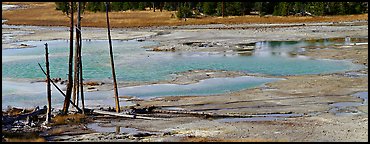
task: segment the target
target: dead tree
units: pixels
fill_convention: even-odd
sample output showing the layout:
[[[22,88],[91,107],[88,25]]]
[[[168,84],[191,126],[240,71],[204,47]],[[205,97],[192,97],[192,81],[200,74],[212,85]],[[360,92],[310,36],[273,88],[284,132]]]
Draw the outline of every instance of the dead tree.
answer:
[[[224,17],[224,1],[222,1],[222,17]]]
[[[70,27],[70,46],[69,63],[68,80],[66,95],[64,102],[63,109],[63,114],[68,114],[69,102],[71,98],[73,82],[72,81],[72,70],[73,52],[73,2],[71,2],[70,11],[71,11],[70,22],[71,22]]]
[[[47,83],[47,99],[48,103],[47,108],[47,114],[45,123],[48,124],[50,123],[51,117],[51,91],[50,78],[49,80],[50,76],[49,64],[48,55],[48,45],[49,44],[45,43],[45,50],[46,66],[46,73],[47,77],[46,75]]]
[[[79,63],[79,53],[80,47],[79,49],[80,37],[80,32],[79,28],[80,20],[77,16],[76,34],[75,50],[74,65],[74,84],[73,89],[72,100],[77,106],[78,104],[78,100],[76,103],[76,100],[79,95]],[[80,15],[78,14],[77,14],[78,16]]]
[[[106,16],[107,22],[108,34],[109,44],[110,52],[110,56],[112,71],[113,82],[114,88],[114,92],[116,107],[116,112],[118,113],[120,112],[120,108],[119,103],[118,94],[116,78],[114,66],[113,54],[111,38],[110,31],[109,19],[108,12],[109,6],[109,2],[106,2]]]
[[[38,105],[32,112],[25,114],[21,114],[16,117],[4,116],[3,114],[2,119],[2,125],[10,125],[14,123],[14,122],[20,120],[28,118],[26,117],[31,117],[36,116],[42,114],[43,114],[47,111],[47,107],[45,105],[43,109],[39,109]]]
[[[163,2],[160,2],[160,12],[162,12],[164,4]]]
[[[66,93],[65,95],[62,90],[50,79],[50,77],[47,78],[50,80],[50,81],[59,92],[65,97],[66,97]],[[69,99],[67,99],[70,104],[72,104],[72,106],[73,106],[80,112],[82,112],[82,110],[77,106]],[[45,72],[39,62],[38,64],[40,68],[44,74],[46,76],[47,76],[46,72]]]
[[[127,114],[117,113],[106,111],[98,110],[94,109],[93,112],[93,113],[107,115],[122,117],[129,118],[143,119],[150,120],[170,120],[166,118],[147,117],[145,116],[140,116]]]
[[[153,12],[155,12],[155,2],[152,2]]]
[[[82,65],[82,44],[81,27],[81,2],[78,2],[78,21],[79,37],[79,68],[80,72],[79,70],[80,77],[79,75],[80,80],[79,78],[80,85],[81,99],[82,109],[83,109],[82,113],[84,114],[84,108],[85,110],[84,103],[84,99],[83,86],[83,82]],[[78,99],[77,102],[78,104]]]

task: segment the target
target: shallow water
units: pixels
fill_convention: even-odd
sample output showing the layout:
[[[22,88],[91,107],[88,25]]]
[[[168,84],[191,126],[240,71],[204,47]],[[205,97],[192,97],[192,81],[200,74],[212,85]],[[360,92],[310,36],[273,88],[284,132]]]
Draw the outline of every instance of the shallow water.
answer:
[[[124,133],[133,135],[135,134],[142,133],[146,133],[143,131],[139,131],[138,129],[132,128],[128,128],[116,126],[101,126],[101,124],[97,123],[91,123],[87,125],[87,129],[88,128],[100,133],[110,133],[115,132],[116,134],[120,134]]]
[[[119,95],[132,96],[146,99],[161,96],[181,96],[204,95],[220,94],[259,86],[267,82],[282,80],[277,78],[268,78],[245,76],[240,77],[230,78],[214,78],[203,80],[197,83],[187,85],[167,84],[144,85],[119,88]],[[45,83],[30,83],[7,81],[3,80],[2,103],[2,109],[6,108],[8,105],[22,107],[28,107],[41,106],[46,104],[46,92]],[[96,91],[94,92],[85,92],[84,94],[86,106],[92,106],[96,107],[103,106],[114,106],[113,91]],[[53,107],[61,107],[63,103],[64,98],[52,85],[52,101]],[[132,103],[121,101],[119,105],[124,106],[132,105]],[[59,85],[59,87],[66,87],[64,86]]]
[[[237,54],[232,54],[197,52],[157,52],[147,51],[143,46],[157,45],[158,43],[150,41],[139,42],[135,40],[124,41],[114,40],[113,44],[116,73],[118,81],[157,81],[169,79],[171,74],[191,70],[207,69],[216,70],[226,70],[275,75],[292,75],[313,74],[337,72],[361,69],[364,66],[355,64],[345,60],[323,60],[313,59],[302,56],[291,55],[290,52],[294,51],[301,52],[305,50],[301,47],[310,46],[315,46],[335,44],[340,42],[323,41],[317,42],[297,41],[277,42],[279,41],[265,42],[257,42],[255,45],[255,50],[252,56],[241,56]],[[49,48],[49,53],[51,77],[59,77],[63,79],[67,79],[68,57],[68,40],[54,40],[50,41],[36,41],[22,42],[18,44],[24,43],[35,46],[34,48],[14,49],[8,49],[2,50],[2,78],[19,79],[25,78],[36,79],[43,79],[45,77],[39,68],[37,62],[44,66],[44,44],[48,42]],[[198,83],[186,85],[164,84],[119,88],[119,95],[130,95],[142,98],[148,98],[160,96],[203,95],[209,95],[225,93],[258,86],[279,79],[273,79],[253,77],[238,77],[236,78],[219,78],[203,80]],[[85,80],[110,80],[111,74],[108,44],[107,40],[98,40],[88,41],[84,40],[82,52],[83,58],[83,72]],[[46,105],[45,84],[31,84],[27,83],[17,84],[3,80],[2,102],[3,108],[9,105],[27,107]],[[113,104],[113,91],[99,91],[97,92],[86,92],[85,101],[87,105],[91,104],[98,105],[109,105]],[[57,106],[62,102],[63,98],[56,90],[53,90],[53,99],[55,99]]]
[[[309,45],[327,45],[331,42],[311,43],[297,41],[289,42],[262,42],[256,43],[256,50],[252,56],[242,56],[235,54],[224,55],[220,53],[190,52],[156,52],[146,51],[142,46],[155,45],[158,43],[148,41],[138,42],[134,40],[126,41],[113,41],[115,65],[117,78],[120,81],[156,81],[168,79],[170,74],[192,70],[202,69],[223,70],[240,71],[250,73],[256,73],[272,75],[292,75],[313,74],[339,72],[363,68],[363,66],[354,64],[349,61],[341,60],[322,60],[312,59],[305,57],[292,55],[288,52],[295,51],[300,51],[301,47]],[[37,41],[27,42],[27,44],[36,46],[35,48],[19,49],[7,49],[2,51],[2,76],[6,78],[44,78],[44,76],[38,67],[37,63],[44,65],[44,42],[49,44],[51,77],[59,77],[63,79],[67,79],[68,57],[68,41],[64,40],[55,40],[53,41]],[[108,47],[108,41],[96,40],[94,41],[84,41],[82,50],[83,60],[84,79],[106,80],[110,79],[111,75],[110,63]]]
[[[346,72],[344,75],[344,76],[352,78],[361,77],[368,77],[368,74],[365,74],[357,72]]]
[[[34,83],[24,82],[6,81],[2,80],[2,109],[6,109],[8,105],[9,106],[17,107],[32,108],[36,106],[43,106],[47,104],[46,87],[46,83],[40,82]],[[85,106],[90,107],[108,106],[112,106],[113,101],[114,99],[106,95],[89,95],[89,91],[85,93]],[[51,86],[52,93],[52,104],[53,108],[62,108],[63,106],[64,96],[53,86]],[[120,104],[126,106],[134,105],[131,102],[121,101]],[[58,84],[56,84],[61,88],[66,87]],[[79,106],[82,105],[80,101]]]
[[[363,113],[356,108],[357,106],[361,106],[368,105],[368,92],[359,92],[351,95],[362,99],[362,102],[340,102],[331,104],[330,106],[334,107],[330,109],[329,112],[333,113],[333,114],[341,116],[342,115],[350,115],[355,114],[359,114]]]
[[[359,98],[363,99],[362,105],[363,104],[364,105],[368,105],[368,92],[358,92],[352,95],[355,96]]]

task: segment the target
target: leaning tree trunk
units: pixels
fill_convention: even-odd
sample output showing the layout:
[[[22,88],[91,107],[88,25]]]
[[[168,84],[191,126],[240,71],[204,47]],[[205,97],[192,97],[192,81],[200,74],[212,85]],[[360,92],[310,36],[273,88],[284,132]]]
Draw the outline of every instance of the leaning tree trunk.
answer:
[[[70,46],[69,63],[68,80],[66,95],[64,102],[63,109],[63,114],[68,114],[69,102],[71,98],[72,88],[73,84],[72,77],[72,70],[73,52],[73,2],[71,2],[71,6],[70,7],[71,12],[70,23],[71,21],[70,28]]]
[[[106,15],[108,31],[109,46],[110,50],[110,56],[112,71],[113,82],[114,88],[114,92],[116,107],[116,112],[118,113],[120,112],[120,108],[119,103],[118,94],[116,78],[114,66],[113,53],[111,39],[110,30],[109,19],[108,14],[109,2],[106,2]]]

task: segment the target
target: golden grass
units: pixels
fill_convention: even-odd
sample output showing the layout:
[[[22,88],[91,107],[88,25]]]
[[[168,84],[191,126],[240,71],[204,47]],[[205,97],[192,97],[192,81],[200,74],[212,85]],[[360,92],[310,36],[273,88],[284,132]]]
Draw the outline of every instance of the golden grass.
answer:
[[[130,11],[110,12],[109,15],[111,27],[138,27],[161,26],[195,25],[198,24],[230,24],[253,23],[286,23],[309,22],[335,22],[359,20],[368,20],[368,14],[338,16],[326,16],[304,17],[290,16],[286,17],[282,16],[274,16],[264,17],[248,15],[249,16],[232,16],[223,18],[219,17],[187,18],[187,21],[177,19],[170,16],[176,13],[173,11],[168,11],[158,12],[160,11],[153,12],[148,10],[146,11]],[[55,10],[55,4],[52,2],[42,2],[36,3],[30,2],[26,3],[14,2],[9,2],[6,4],[20,4],[30,6],[26,9],[20,9],[9,11],[3,11],[2,18],[8,20],[6,24],[23,25],[54,26],[69,26],[69,18],[60,11]],[[104,12],[84,12],[81,24],[82,26],[95,27],[106,27],[106,18]]]
[[[89,82],[85,82],[84,85],[88,85],[93,86],[99,85],[99,83],[98,82],[90,81]]]
[[[3,130],[2,133],[2,134],[5,138],[5,141],[8,142],[46,142],[46,140],[38,135],[36,132],[28,132],[16,133],[12,132],[14,133],[8,132]]]
[[[69,115],[59,115],[55,116],[52,120],[52,125],[56,125],[73,124],[78,124],[84,121],[86,117],[84,114],[71,114]]]
[[[6,142],[45,142],[47,141],[43,138],[39,138],[29,139],[15,138],[6,138]]]
[[[23,113],[28,113],[34,110],[27,109],[23,110],[25,109],[14,108],[12,108],[4,112],[3,110],[3,113],[8,115],[11,116],[15,116],[19,115]]]

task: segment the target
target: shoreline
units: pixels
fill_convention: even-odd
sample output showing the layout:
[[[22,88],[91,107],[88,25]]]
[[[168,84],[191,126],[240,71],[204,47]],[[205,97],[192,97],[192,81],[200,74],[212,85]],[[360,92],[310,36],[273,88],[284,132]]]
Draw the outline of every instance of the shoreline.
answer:
[[[360,98],[352,96],[354,93],[368,91],[368,45],[332,46],[317,48],[307,48],[303,54],[296,54],[321,59],[347,60],[365,66],[364,68],[356,71],[321,74],[282,76],[267,76],[287,79],[264,84],[266,86],[209,96],[169,96],[139,101],[131,101],[139,108],[155,106],[160,110],[167,108],[188,112],[210,113],[222,115],[246,115],[268,113],[307,114],[303,116],[285,118],[282,120],[221,122],[214,118],[190,115],[163,114],[164,117],[168,117],[170,121],[115,118],[96,118],[83,124],[68,126],[64,125],[50,129],[45,133],[53,133],[53,130],[62,132],[46,139],[50,141],[190,141],[218,141],[225,140],[236,141],[296,141],[368,141],[368,105],[341,108],[339,112],[343,112],[349,115],[339,116],[331,112],[335,104],[343,102],[359,102]],[[264,40],[299,40],[303,38],[314,38],[318,39],[340,37],[367,37],[367,22],[361,21],[357,27],[357,22],[337,23],[333,26],[325,22],[320,26],[313,26],[309,23],[305,23],[305,26],[281,27],[268,27],[270,24],[250,24],[225,26],[221,25],[201,25],[204,29],[192,29],[198,26],[177,26],[173,28],[167,27],[142,29],[137,33],[135,28],[112,29],[117,39],[130,38],[143,38],[139,36],[148,36],[143,40],[151,40],[159,42],[159,46],[164,48],[174,46],[180,51],[209,52],[218,52],[231,49],[236,43],[249,43]],[[235,77],[249,74],[232,71],[195,70],[176,74],[172,80],[156,82],[159,83],[191,84],[203,79],[219,77]],[[104,123],[109,122],[112,127],[118,126],[126,128],[133,128],[157,133],[153,135],[136,137],[122,133],[108,132],[98,132],[99,128],[86,130],[85,125],[93,123]],[[63,37],[68,38],[68,31],[50,29],[45,32],[29,29],[32,34],[13,37],[17,40],[44,39]],[[219,47],[208,49],[203,49],[196,46],[187,46],[182,44],[187,42],[222,43]],[[91,39],[106,37],[103,28],[85,32]],[[68,127],[73,131],[82,131],[76,135],[68,135]],[[111,89],[111,84],[104,84],[107,90]],[[258,28],[246,28],[254,25],[261,26]],[[101,30],[101,34],[89,35],[96,33]],[[126,86],[130,84],[124,83],[119,86]],[[233,26],[236,29],[228,29]],[[144,83],[135,83],[139,85]]]
[[[118,87],[125,87],[145,85],[160,84],[178,84],[182,85],[187,84],[193,84],[205,79],[214,78],[232,77],[241,76],[253,76],[271,78],[287,78],[292,76],[276,76],[263,74],[253,74],[235,71],[209,70],[190,70],[190,71],[178,73],[168,77],[170,79],[166,80],[147,82],[126,82],[122,83],[118,82]],[[349,70],[345,72],[341,72],[324,74],[315,74],[303,75],[308,77],[310,76],[340,74],[344,74],[348,72],[358,72],[367,74],[367,70],[365,70],[367,67],[367,58],[358,60],[350,59],[346,58],[345,54],[341,57],[328,57],[327,53],[331,53],[335,51],[341,50],[340,46],[331,46],[330,50],[321,48],[315,49],[307,48],[306,52],[302,54],[297,55],[308,56],[315,59],[342,60],[350,61],[357,64],[365,65],[364,69],[356,70]],[[176,32],[185,30],[182,28],[176,28],[179,30],[174,30],[170,32],[162,29],[154,30],[158,32],[152,34],[148,36],[143,36],[133,37],[128,34],[124,34],[115,38],[117,40],[128,40],[124,38],[137,39],[148,38],[149,40],[161,43],[162,42],[168,42],[168,40],[164,40],[158,37],[165,35],[176,35]],[[105,85],[93,86],[93,90],[104,91],[111,91],[112,84],[106,80],[102,81],[91,80],[86,82],[103,83]],[[31,40],[39,39],[54,39],[49,37],[47,38],[46,35],[41,35],[35,30],[29,34],[22,37],[24,41]],[[49,29],[50,33],[60,33],[60,29],[67,29],[65,28],[53,28],[41,27],[44,29]],[[94,29],[89,29],[87,33],[93,33],[97,31],[102,31],[102,29],[96,28],[92,28]],[[94,40],[104,39],[102,35],[100,35],[91,38]],[[118,29],[121,31],[114,31],[117,33],[122,33],[122,31],[128,31],[131,29]],[[152,32],[152,29],[149,30],[141,31],[145,34]],[[186,49],[185,47],[185,51],[193,51],[197,52],[197,49]],[[318,52],[324,50],[329,52],[322,54]],[[292,39],[284,39],[288,41],[296,40],[298,38]],[[230,46],[236,44],[232,42],[226,45]],[[196,36],[195,38],[187,39],[186,41],[190,41],[197,38]],[[205,73],[217,73],[210,76]],[[329,38],[335,38],[339,36],[329,36]],[[30,80],[30,82],[36,82],[40,80]],[[179,48],[180,50],[184,49],[185,45]],[[218,49],[216,51],[221,51],[224,49]],[[196,78],[197,74],[202,76]],[[169,44],[158,44],[161,45],[171,45]],[[293,78],[295,76],[301,76],[299,75],[292,75]],[[172,39],[176,39],[176,37],[171,37]],[[59,29],[59,31],[55,31],[55,29]],[[84,88],[87,90],[88,86]],[[269,40],[275,40],[273,39],[266,39]],[[350,53],[348,50],[345,52]],[[320,37],[315,39],[321,39]],[[181,43],[180,41],[175,43]],[[197,30],[194,32],[197,33]]]

